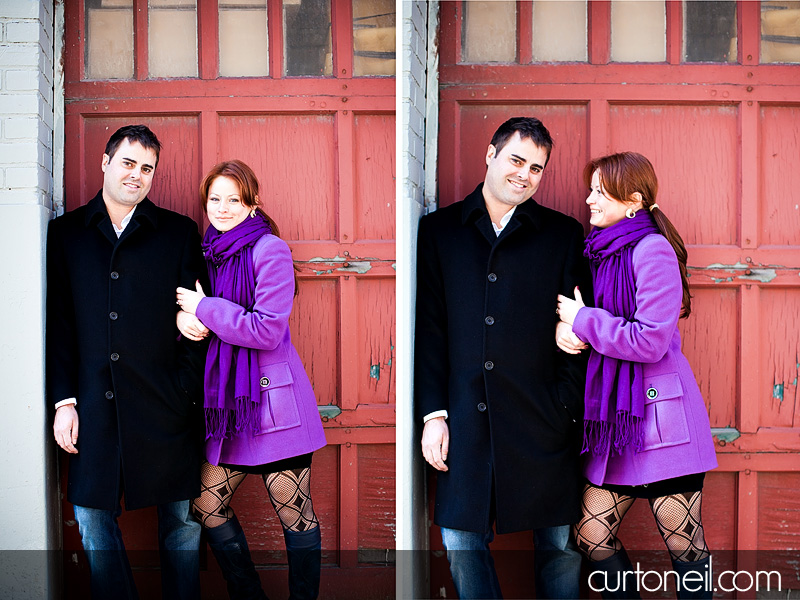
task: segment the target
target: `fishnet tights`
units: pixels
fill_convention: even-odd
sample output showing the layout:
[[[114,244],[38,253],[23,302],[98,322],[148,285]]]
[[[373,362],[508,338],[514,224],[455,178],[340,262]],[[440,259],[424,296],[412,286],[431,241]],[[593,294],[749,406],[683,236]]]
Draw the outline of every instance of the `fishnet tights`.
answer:
[[[581,551],[592,561],[599,561],[608,558],[622,549],[622,544],[616,536],[623,518],[634,502],[635,498],[588,485],[584,488],[583,501],[583,516],[575,527],[576,542]],[[705,558],[709,553],[704,537],[701,515],[702,492],[689,492],[689,493],[667,496],[649,500],[651,508],[661,534],[674,561],[689,562]]]
[[[262,475],[263,480],[271,502],[284,528],[293,531],[304,531],[319,525],[310,494],[310,468],[283,471]],[[201,468],[201,495],[193,501],[192,509],[195,517],[205,528],[218,527],[234,517],[234,512],[230,506],[235,491],[248,474],[205,462]]]

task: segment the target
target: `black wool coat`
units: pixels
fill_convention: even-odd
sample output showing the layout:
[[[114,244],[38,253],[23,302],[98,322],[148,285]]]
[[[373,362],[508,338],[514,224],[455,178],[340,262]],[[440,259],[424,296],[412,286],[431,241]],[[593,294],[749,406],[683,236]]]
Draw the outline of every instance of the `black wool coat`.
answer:
[[[579,518],[582,481],[579,468],[586,358],[560,352],[555,345],[557,293],[573,296],[573,288],[578,284],[587,303],[591,302],[589,267],[583,256],[583,229],[575,219],[539,205],[532,198],[519,206],[499,237],[495,234],[484,202],[481,185],[463,201],[422,217],[419,228],[415,358],[415,413],[419,419],[436,410],[447,410],[450,441],[447,472],[437,472],[434,523],[445,527],[478,532],[489,532],[494,518],[498,534],[573,523]]]
[[[72,504],[110,510],[116,506],[123,489],[126,510],[198,497],[203,436],[202,403],[202,375],[207,345],[178,338],[175,289],[180,285],[194,290],[196,280],[208,281],[197,226],[190,218],[155,206],[148,198],[140,202],[119,240],[116,236],[100,192],[87,204],[50,222],[47,241],[47,390],[51,404],[75,396],[79,418],[78,454],[70,455],[68,499]]]

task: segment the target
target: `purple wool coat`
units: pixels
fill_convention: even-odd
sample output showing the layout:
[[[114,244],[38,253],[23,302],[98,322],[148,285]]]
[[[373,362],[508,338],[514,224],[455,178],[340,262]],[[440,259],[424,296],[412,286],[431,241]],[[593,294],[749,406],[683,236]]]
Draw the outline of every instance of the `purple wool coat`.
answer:
[[[261,431],[243,433],[228,439],[206,441],[205,454],[208,461],[216,466],[221,462],[236,465],[259,465],[308,453],[325,446],[326,442],[313,390],[300,358],[291,342],[288,322],[294,297],[294,272],[291,254],[286,242],[268,233],[253,245],[253,257],[256,287],[254,309],[250,311],[235,303],[221,298],[207,297],[201,300],[196,311],[197,318],[222,340],[231,344],[258,349],[259,376],[261,384]]]
[[[593,484],[642,485],[670,478],[707,471],[716,467],[717,463],[707,411],[690,366],[681,350],[680,334],[677,326],[682,300],[682,286],[677,258],[669,242],[661,234],[651,234],[642,239],[634,249],[632,256],[636,294],[636,311],[632,321],[613,316],[603,309],[586,307],[579,309],[573,325],[573,332],[603,355],[642,363],[645,391],[645,415],[643,448],[638,452],[629,446],[620,456],[585,454],[584,474]]]

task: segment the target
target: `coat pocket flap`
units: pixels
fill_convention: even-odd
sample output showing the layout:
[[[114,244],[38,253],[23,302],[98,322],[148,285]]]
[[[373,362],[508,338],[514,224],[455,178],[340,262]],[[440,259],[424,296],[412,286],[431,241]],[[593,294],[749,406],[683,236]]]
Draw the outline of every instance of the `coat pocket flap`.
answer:
[[[671,398],[679,397],[683,395],[682,385],[678,373],[666,373],[668,374],[655,375],[644,378],[645,404]]]
[[[259,383],[262,390],[272,389],[278,387],[293,384],[293,379],[288,362],[282,362],[273,364],[259,366]]]

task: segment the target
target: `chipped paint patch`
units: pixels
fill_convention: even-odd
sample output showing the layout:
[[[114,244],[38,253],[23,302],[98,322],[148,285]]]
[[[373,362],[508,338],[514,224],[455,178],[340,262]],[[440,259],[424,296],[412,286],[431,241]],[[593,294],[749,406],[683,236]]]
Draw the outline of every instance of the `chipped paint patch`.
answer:
[[[318,411],[321,417],[331,419],[336,417],[342,413],[342,411],[340,407],[333,405],[318,405]]]
[[[784,398],[784,384],[780,383],[773,386],[773,398],[777,399],[782,402]]]
[[[719,440],[727,442],[725,443],[730,443],[734,441],[740,437],[741,433],[736,428],[730,427],[724,428],[711,428],[712,436],[717,438]]]
[[[380,366],[379,364],[377,365],[371,365],[370,368],[370,377],[375,379],[378,380],[380,379]]]
[[[360,274],[364,274],[371,270],[373,265],[368,261],[352,261],[352,260],[344,264],[348,266],[337,267],[339,268],[335,269],[340,272],[356,273]]]
[[[711,264],[704,268],[706,270],[716,270],[739,269],[746,269],[750,267],[750,265],[744,263],[738,262],[731,265],[727,265],[719,263],[715,263]]]
[[[750,281],[758,281],[762,283],[768,283],[777,277],[777,273],[775,269],[757,269],[753,268],[750,275],[745,274],[738,277],[740,279]]]
[[[731,282],[733,278],[732,277],[728,277],[726,278],[712,278],[713,283]]]

